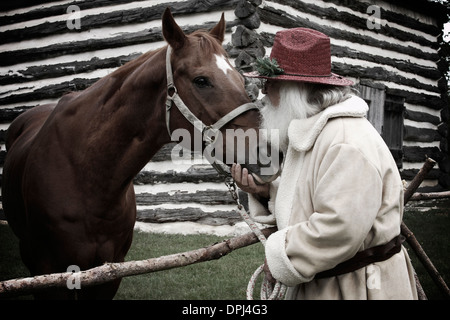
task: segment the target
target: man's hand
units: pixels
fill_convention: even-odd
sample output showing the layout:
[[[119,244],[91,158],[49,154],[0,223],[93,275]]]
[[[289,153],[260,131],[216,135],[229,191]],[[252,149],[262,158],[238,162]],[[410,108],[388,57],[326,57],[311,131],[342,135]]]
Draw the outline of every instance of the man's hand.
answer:
[[[249,171],[245,168],[242,169],[241,165],[237,164],[233,164],[231,168],[231,174],[236,183],[240,189],[248,193],[256,195],[263,198],[269,198],[269,184],[260,185],[256,184],[254,180],[252,175],[247,172]]]

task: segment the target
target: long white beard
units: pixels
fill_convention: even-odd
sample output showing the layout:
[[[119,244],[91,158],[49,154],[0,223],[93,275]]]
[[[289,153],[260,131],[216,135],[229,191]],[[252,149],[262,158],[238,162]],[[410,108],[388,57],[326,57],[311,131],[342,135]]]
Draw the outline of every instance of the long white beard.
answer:
[[[307,94],[301,86],[294,82],[285,82],[280,88],[280,99],[279,106],[273,106],[270,100],[266,95],[262,100],[264,106],[260,111],[262,119],[261,128],[267,130],[267,139],[272,145],[277,146],[285,155],[289,146],[288,130],[290,122],[294,119],[303,119],[315,113],[312,106],[309,105],[306,99]]]

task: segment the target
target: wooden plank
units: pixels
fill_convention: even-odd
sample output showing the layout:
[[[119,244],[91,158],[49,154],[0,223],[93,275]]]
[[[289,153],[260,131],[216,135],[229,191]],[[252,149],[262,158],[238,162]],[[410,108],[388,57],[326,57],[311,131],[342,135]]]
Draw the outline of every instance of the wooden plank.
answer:
[[[143,43],[149,43],[163,40],[161,28],[156,28],[151,30],[125,34],[111,38],[97,39],[92,39],[74,42],[68,42],[30,49],[25,49],[0,52],[0,66],[7,66],[16,64],[18,62],[37,61],[51,58],[61,56],[93,51],[113,48],[130,46]]]
[[[414,111],[407,109],[405,109],[405,113],[404,114],[406,119],[418,122],[426,122],[431,123],[437,125],[441,123],[441,121],[440,117],[429,114],[424,112]]]
[[[136,201],[137,205],[157,205],[169,203],[197,203],[209,205],[214,205],[235,204],[228,190],[214,190],[210,189],[208,190],[202,190],[191,193],[183,192],[167,193],[169,192],[159,192],[155,194],[146,193],[136,194]]]
[[[417,93],[400,89],[386,88],[386,93],[391,95],[398,96],[405,98],[405,102],[410,104],[423,106],[428,107],[435,110],[440,110],[447,107],[446,101],[442,98],[437,96],[427,94]]]
[[[0,109],[0,123],[2,124],[6,124],[11,122],[18,116],[22,113],[32,108],[33,107],[25,106],[20,106],[22,107]]]
[[[419,169],[404,169],[400,171],[401,178],[406,180],[410,181],[416,176],[419,171]],[[438,169],[432,169],[428,174],[425,179],[430,180],[436,180],[441,176],[442,172]]]
[[[86,61],[72,61],[50,65],[39,65],[27,67],[26,69],[18,70],[13,74],[0,75],[0,85],[22,83],[45,79],[61,77],[63,76],[72,75],[94,71],[99,69],[112,68],[117,68],[134,59],[143,53],[133,53],[135,54],[123,55],[101,59],[95,57]]]
[[[387,94],[384,104],[384,110],[383,131],[382,136],[388,146],[393,154],[394,158],[397,162],[401,163],[402,156],[403,138],[403,132],[402,128],[404,123],[404,118],[403,114],[404,108],[404,98]]]
[[[53,85],[49,85],[29,92],[17,94],[13,94],[0,99],[0,104],[4,104],[21,103],[30,101],[61,98],[60,97],[69,92],[81,91],[87,88],[101,78],[86,79],[78,78],[73,79],[73,80],[60,83]]]
[[[429,157],[437,161],[440,161],[443,157],[441,150],[437,147],[430,147],[410,146],[404,146],[403,149],[404,161],[409,162],[423,162]]]
[[[437,130],[422,128],[418,128],[406,125],[404,127],[404,140],[406,141],[427,142],[440,141],[441,137]]]
[[[360,93],[360,97],[364,99],[369,105],[369,109],[367,117],[368,119],[379,133],[382,134],[384,115],[384,111],[385,93],[384,89],[382,90],[362,85],[357,85],[356,88]]]
[[[137,221],[151,223],[162,223],[185,222],[195,222],[203,224],[216,226],[221,225],[233,225],[238,222],[243,221],[241,217],[235,210],[223,211],[218,210],[213,212],[207,212],[195,207],[185,207],[187,208],[165,209],[146,209],[137,211]]]
[[[224,179],[218,175],[217,171],[212,167],[206,167],[197,168],[193,166],[185,172],[179,172],[171,170],[166,172],[150,171],[141,171],[134,179],[134,185],[142,185],[146,184],[153,185],[161,183],[169,184],[172,183],[183,183],[185,182],[198,184],[204,182],[214,182],[219,183],[224,182]]]

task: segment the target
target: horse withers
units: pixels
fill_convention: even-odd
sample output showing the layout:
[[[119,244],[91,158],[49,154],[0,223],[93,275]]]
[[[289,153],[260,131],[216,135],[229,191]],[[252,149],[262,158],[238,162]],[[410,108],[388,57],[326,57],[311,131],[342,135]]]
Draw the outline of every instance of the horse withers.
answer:
[[[136,214],[135,194],[132,181],[134,177],[163,145],[171,142],[171,130],[184,129],[193,134],[198,130],[208,129],[219,121],[221,126],[215,129],[223,132],[228,129],[259,130],[259,113],[251,105],[245,90],[243,77],[229,64],[222,46],[225,30],[224,16],[210,32],[198,31],[186,36],[167,9],[163,14],[162,29],[168,46],[144,54],[101,79],[85,90],[63,96],[57,104],[38,106],[20,115],[9,127],[6,144],[8,153],[4,164],[2,194],[3,206],[9,224],[19,239],[22,259],[32,275],[65,272],[69,266],[75,265],[84,270],[109,262],[122,262],[131,244]],[[85,287],[81,283],[81,290],[53,289],[35,293],[36,298],[64,298],[107,299],[113,298],[120,283],[118,279],[99,286]],[[183,102],[188,111],[175,105],[175,97]],[[167,60],[170,65],[171,77],[169,84]],[[202,124],[193,126],[192,116]],[[246,143],[245,148],[250,149],[259,147]],[[231,119],[225,116],[238,109]],[[227,151],[224,143],[223,152]]]

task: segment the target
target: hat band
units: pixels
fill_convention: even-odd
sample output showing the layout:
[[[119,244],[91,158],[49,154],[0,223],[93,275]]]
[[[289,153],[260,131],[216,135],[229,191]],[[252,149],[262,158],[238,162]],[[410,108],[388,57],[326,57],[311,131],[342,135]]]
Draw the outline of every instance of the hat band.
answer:
[[[332,73],[331,73],[328,75],[308,75],[296,74],[284,73],[280,75],[296,76],[301,77],[310,77],[315,78],[320,77],[318,78],[328,77],[332,77]]]

